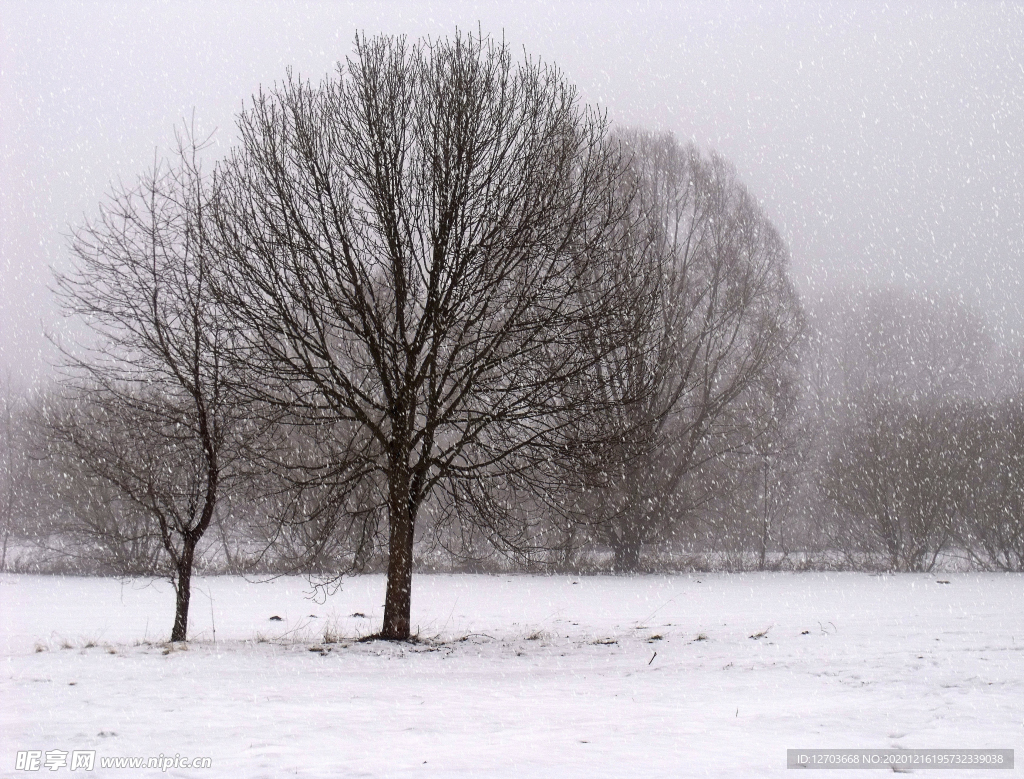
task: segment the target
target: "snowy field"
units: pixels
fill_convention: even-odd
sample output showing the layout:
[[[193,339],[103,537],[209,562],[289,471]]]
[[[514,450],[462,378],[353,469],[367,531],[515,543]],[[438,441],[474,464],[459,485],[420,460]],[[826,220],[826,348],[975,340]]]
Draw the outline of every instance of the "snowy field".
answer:
[[[0,776],[367,777],[745,777],[786,775],[786,748],[1015,748],[1018,764],[1024,760],[1024,577],[1016,575],[696,574],[676,576],[613,577],[421,575],[414,579],[413,619],[423,643],[406,645],[353,641],[380,627],[384,582],[378,575],[346,579],[343,589],[320,603],[308,599],[309,585],[295,577],[259,584],[231,576],[196,580],[188,646],[165,646],[172,619],[173,595],[168,583],[7,575],[0,577],[0,646],[4,664],[0,692]],[[212,768],[144,772],[128,769],[14,771],[18,750],[95,750],[98,757],[178,755],[212,758]],[[988,775],[991,771],[946,771],[940,777]]]

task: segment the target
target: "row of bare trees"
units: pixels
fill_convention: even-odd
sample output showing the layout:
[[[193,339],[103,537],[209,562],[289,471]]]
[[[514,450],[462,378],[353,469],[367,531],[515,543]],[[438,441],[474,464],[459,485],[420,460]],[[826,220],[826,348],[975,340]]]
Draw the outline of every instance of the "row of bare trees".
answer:
[[[497,554],[509,564],[581,569],[607,553],[617,573],[650,569],[655,555],[701,551],[741,567],[819,562],[925,571],[953,549],[977,566],[1019,570],[1024,562],[1024,413],[1012,392],[996,392],[984,356],[991,349],[984,326],[967,308],[894,293],[831,301],[808,330],[790,279],[786,244],[725,161],[665,135],[610,129],[604,116],[584,106],[556,69],[532,60],[515,62],[506,46],[478,35],[426,43],[386,37],[357,39],[354,55],[319,85],[292,77],[255,97],[238,119],[240,142],[226,157],[204,167],[205,141],[183,131],[176,155],[109,196],[95,219],[74,232],[71,269],[57,275],[57,290],[81,337],[66,345],[62,382],[27,404],[7,389],[0,419],[0,515],[5,566],[12,541],[95,572],[168,575],[178,593],[171,640],[187,639],[191,578],[198,562],[216,559],[220,569],[316,572],[329,577],[369,568],[388,572],[382,638],[408,639],[414,561],[491,565]]]
[[[516,63],[505,45],[479,35],[429,42],[359,37],[352,57],[319,85],[292,77],[256,96],[238,118],[239,144],[223,159],[204,169],[204,142],[191,131],[180,136],[178,154],[107,198],[97,217],[74,232],[72,269],[57,275],[57,289],[68,315],[85,326],[76,344],[66,345],[63,383],[35,404],[34,472],[48,482],[35,527],[52,552],[101,557],[117,573],[164,572],[176,583],[177,605],[172,640],[186,639],[190,581],[199,553],[220,543],[226,557],[249,561],[268,552],[294,566],[339,572],[380,564],[388,573],[382,638],[408,639],[414,549],[471,555],[481,542],[515,559],[577,562],[581,550],[603,544],[613,551],[616,570],[639,570],[644,547],[673,537],[721,491],[710,473],[725,460],[764,463],[765,523],[768,519],[769,463],[780,462],[794,403],[794,348],[803,316],[787,274],[786,245],[726,162],[670,138],[643,132],[611,132],[603,115],[583,105],[557,69],[530,59]]]
[[[360,37],[352,57],[319,85],[292,77],[256,96],[238,118],[239,143],[226,157],[204,167],[206,143],[192,131],[182,133],[176,155],[109,196],[95,219],[74,232],[72,269],[57,275],[57,292],[82,336],[66,346],[62,383],[25,409],[4,400],[3,545],[30,526],[38,546],[119,574],[161,573],[176,582],[177,601],[172,640],[186,639],[191,577],[200,557],[216,553],[227,567],[343,573],[375,567],[388,573],[382,638],[409,638],[414,560],[440,558],[579,568],[606,550],[616,572],[645,570],[654,550],[738,551],[746,564],[770,568],[797,546],[836,552],[852,564],[925,571],[954,545],[981,566],[1021,567],[1020,407],[976,387],[985,330],[964,308],[930,310],[916,298],[879,297],[834,307],[803,342],[804,315],[788,275],[788,249],[727,162],[666,135],[611,129],[603,115],[585,106],[556,69],[533,60],[515,61],[505,45],[476,35],[432,42]]]

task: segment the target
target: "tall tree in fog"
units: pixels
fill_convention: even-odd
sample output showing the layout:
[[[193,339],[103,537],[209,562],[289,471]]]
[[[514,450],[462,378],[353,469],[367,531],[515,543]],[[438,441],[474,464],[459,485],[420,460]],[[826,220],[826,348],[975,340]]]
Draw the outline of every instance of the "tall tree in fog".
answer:
[[[588,410],[587,378],[598,356],[584,347],[586,334],[601,326],[615,295],[594,284],[612,214],[614,165],[604,144],[605,120],[584,107],[556,69],[529,59],[516,64],[507,46],[486,38],[462,36],[410,45],[403,38],[358,38],[354,55],[333,77],[316,86],[289,76],[281,86],[258,95],[239,120],[242,147],[227,161],[220,229],[226,253],[219,293],[244,341],[237,353],[254,377],[248,385],[259,400],[287,407],[306,424],[341,425],[353,447],[338,447],[333,479],[377,483],[388,526],[388,578],[382,638],[409,638],[414,531],[420,510],[432,496],[471,502],[486,473],[523,470],[563,444],[566,429]]]
[[[236,407],[227,394],[224,356],[228,334],[212,306],[210,252],[206,224],[209,217],[209,189],[197,159],[202,146],[190,135],[182,138],[178,156],[170,163],[158,163],[132,186],[116,188],[102,205],[98,218],[73,233],[74,269],[57,275],[58,290],[66,315],[79,318],[93,338],[69,352],[64,401],[51,407],[47,423],[55,450],[80,462],[89,475],[113,487],[119,497],[146,513],[159,537],[177,592],[171,641],[186,641],[191,581],[197,548],[211,522],[235,462]]]
[[[724,160],[678,143],[672,137],[633,132],[619,136],[630,155],[627,170],[638,195],[630,200],[629,216],[619,224],[628,233],[615,243],[610,268],[631,281],[630,298],[617,309],[621,322],[613,331],[629,333],[627,341],[613,350],[595,342],[602,391],[607,395],[603,412],[586,420],[607,445],[581,448],[585,469],[583,511],[596,517],[601,533],[614,550],[616,570],[637,570],[643,544],[663,537],[698,496],[684,492],[688,476],[724,452],[745,450],[769,436],[791,404],[776,394],[788,387],[792,347],[803,325],[800,307],[788,274],[788,252],[779,234]]]

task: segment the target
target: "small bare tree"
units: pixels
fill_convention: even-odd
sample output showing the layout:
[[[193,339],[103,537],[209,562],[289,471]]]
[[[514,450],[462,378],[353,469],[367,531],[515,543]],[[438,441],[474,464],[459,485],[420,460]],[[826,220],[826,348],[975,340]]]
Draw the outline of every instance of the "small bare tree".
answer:
[[[224,358],[228,332],[212,306],[210,248],[207,226],[210,191],[198,161],[203,145],[190,133],[181,138],[178,155],[171,164],[159,162],[132,187],[116,187],[101,208],[99,217],[73,233],[74,270],[57,274],[57,288],[67,316],[79,318],[93,337],[74,352],[67,350],[66,393],[75,403],[50,416],[50,431],[64,451],[84,462],[92,475],[115,488],[119,497],[143,510],[152,522],[170,566],[177,597],[171,641],[186,641],[191,580],[197,547],[214,518],[217,505],[236,464],[239,423],[234,399],[228,397]]]
[[[25,417],[26,403],[14,390],[10,374],[0,379],[0,570],[6,570],[10,542],[16,531],[20,519],[24,519],[26,480],[28,473],[27,444],[25,434]]]
[[[148,467],[153,482],[172,464],[163,462],[151,438],[142,428],[149,420],[125,407],[118,408],[109,402],[96,402],[97,394],[77,392],[74,387],[56,387],[42,394],[34,405],[31,421],[31,450],[39,495],[34,504],[36,532],[35,545],[42,550],[46,562],[80,572],[125,576],[149,576],[171,574],[158,527],[149,511],[130,498],[121,487],[129,473],[137,474]]]
[[[847,430],[830,453],[822,472],[821,489],[833,514],[830,526],[833,543],[857,566],[867,562],[856,554],[879,557],[888,569],[903,571],[930,571],[953,539],[956,519],[964,494],[962,446],[962,415],[956,407],[888,403],[877,406],[871,416]]]
[[[387,520],[388,576],[382,638],[409,639],[414,532],[420,511],[430,500],[449,507],[479,504],[484,476],[499,470],[523,473],[560,445],[565,429],[588,408],[587,378],[595,359],[582,343],[607,312],[613,296],[588,297],[584,289],[597,276],[604,236],[616,217],[611,190],[616,167],[604,143],[605,121],[580,103],[557,69],[531,60],[515,64],[507,46],[485,37],[459,36],[409,45],[403,38],[357,38],[354,56],[318,87],[293,78],[268,93],[260,93],[239,120],[242,147],[227,161],[219,219],[224,255],[219,294],[239,333],[237,361],[251,371],[253,398],[286,408],[304,424],[342,425],[342,436],[359,429],[352,448],[336,446],[332,479],[372,484]],[[486,526],[493,538],[516,534],[495,522]]]
[[[983,568],[1006,571],[1024,571],[1024,397],[1012,396],[995,403],[978,403],[964,412],[966,433],[962,438],[959,474],[963,484],[964,498],[960,507],[957,528],[957,543],[972,563]]]

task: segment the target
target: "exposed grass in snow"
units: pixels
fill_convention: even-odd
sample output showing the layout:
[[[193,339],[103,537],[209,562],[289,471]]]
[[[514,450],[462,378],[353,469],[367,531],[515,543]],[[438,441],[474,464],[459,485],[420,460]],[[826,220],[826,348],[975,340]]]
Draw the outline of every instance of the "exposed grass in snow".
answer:
[[[622,577],[424,575],[415,577],[413,615],[419,641],[407,644],[363,640],[381,627],[383,578],[355,577],[323,602],[307,600],[308,583],[292,578],[259,584],[232,577],[198,579],[193,597],[189,644],[167,644],[174,596],[165,583],[8,575],[0,577],[0,701],[0,776],[13,773],[17,749],[96,749],[99,756],[178,754],[213,757],[213,769],[168,770],[165,776],[463,776],[468,777],[783,776],[786,748],[1014,748],[1024,757],[1024,576],[991,574],[893,575],[791,573]]]

